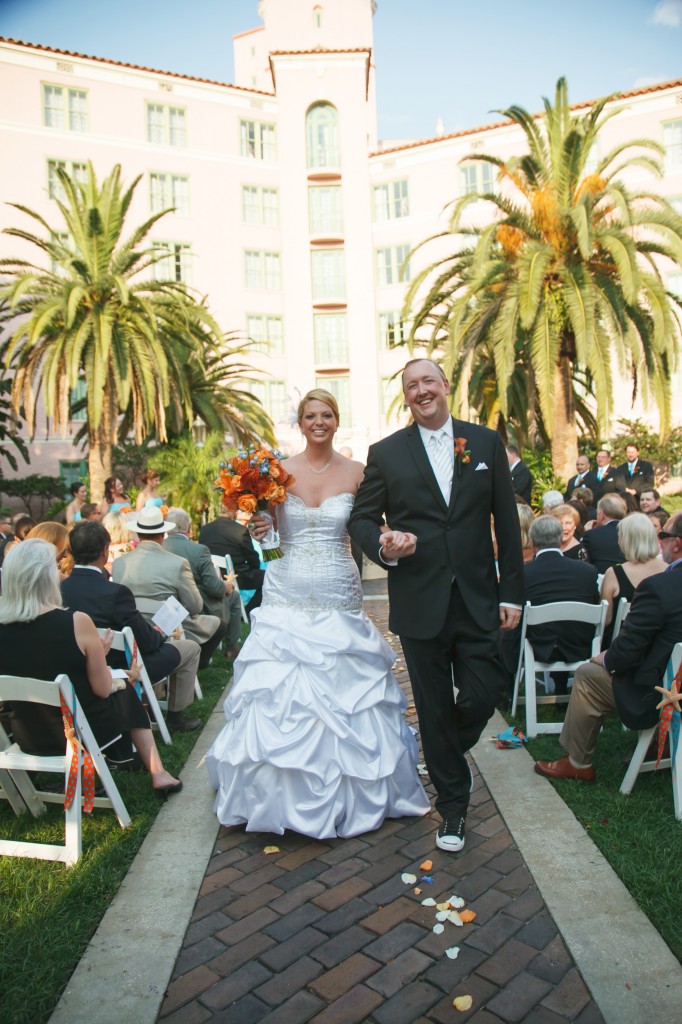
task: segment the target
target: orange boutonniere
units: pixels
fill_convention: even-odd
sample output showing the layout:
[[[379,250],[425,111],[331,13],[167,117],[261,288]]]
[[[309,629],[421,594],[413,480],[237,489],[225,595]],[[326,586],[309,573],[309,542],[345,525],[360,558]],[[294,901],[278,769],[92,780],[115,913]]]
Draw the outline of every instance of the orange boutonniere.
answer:
[[[471,459],[471,451],[466,448],[467,439],[463,437],[454,437],[454,452],[458,476],[461,472],[461,466],[470,463]]]

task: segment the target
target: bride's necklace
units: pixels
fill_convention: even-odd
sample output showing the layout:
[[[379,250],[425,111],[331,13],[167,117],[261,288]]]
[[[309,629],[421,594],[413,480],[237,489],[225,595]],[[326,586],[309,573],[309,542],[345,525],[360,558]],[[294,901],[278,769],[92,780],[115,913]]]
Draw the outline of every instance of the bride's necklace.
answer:
[[[327,471],[331,467],[333,460],[334,456],[332,453],[332,456],[326,464],[322,468],[318,469],[312,466],[303,454],[303,459],[310,471],[317,475],[321,474]]]

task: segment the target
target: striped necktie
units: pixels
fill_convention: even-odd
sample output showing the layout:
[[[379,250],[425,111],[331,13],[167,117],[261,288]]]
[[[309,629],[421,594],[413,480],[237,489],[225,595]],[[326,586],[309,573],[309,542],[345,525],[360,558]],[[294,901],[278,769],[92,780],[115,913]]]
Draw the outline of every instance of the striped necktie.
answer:
[[[446,431],[441,429],[432,434],[429,445],[429,457],[446,504],[449,503],[452,485],[454,454],[452,442]]]

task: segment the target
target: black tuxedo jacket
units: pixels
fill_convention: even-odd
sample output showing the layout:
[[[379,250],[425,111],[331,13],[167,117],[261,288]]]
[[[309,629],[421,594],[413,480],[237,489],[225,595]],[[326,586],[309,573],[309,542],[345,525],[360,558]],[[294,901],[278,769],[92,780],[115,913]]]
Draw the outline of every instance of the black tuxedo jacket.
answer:
[[[206,545],[212,554],[223,556],[228,553],[232,560],[239,587],[245,589],[257,589],[262,586],[264,573],[260,566],[260,559],[252,544],[249,532],[243,525],[222,516],[201,527],[199,535],[199,543]]]
[[[524,569],[526,600],[533,605],[541,605],[559,601],[575,601],[593,604],[598,602],[597,571],[593,565],[566,558],[560,552],[548,551],[539,553],[533,561],[525,564]],[[591,641],[595,629],[589,624],[563,621],[530,627],[527,633],[538,660],[550,660],[555,647],[557,656],[569,662],[591,657]]]
[[[633,474],[630,477],[629,468],[627,461],[616,469],[616,473],[624,480],[624,489],[634,490],[638,496],[642,491],[649,490],[654,488],[654,469],[652,463],[647,461],[638,459],[635,465]]]
[[[626,726],[633,729],[645,729],[657,724],[660,717],[655,705],[662,699],[655,686],[662,685],[661,681],[674,645],[682,639],[682,573],[679,566],[671,571],[658,574],[642,581],[636,589],[629,613],[624,621],[619,634],[605,654],[605,668],[614,674],[614,696],[621,719]]]
[[[597,474],[590,469],[585,475],[581,481],[578,481],[579,474],[577,474],[568,481],[564,497],[565,502],[570,500],[574,489],[578,487],[583,486],[590,488],[595,496],[595,504],[597,499],[597,495],[601,496],[601,486],[597,478]]]
[[[532,474],[524,462],[520,461],[510,470],[513,492],[523,498],[526,503],[530,505],[533,480]]]
[[[586,532],[582,541],[587,551],[590,562],[594,565],[600,575],[605,573],[606,569],[625,560],[624,554],[619,546],[617,533],[618,527],[618,521],[612,520],[602,526],[596,526]]]
[[[119,631],[130,625],[152,682],[157,682],[173,672],[179,666],[181,655],[177,648],[167,642],[162,634],[151,626],[137,609],[133,594],[127,586],[107,580],[101,572],[86,568],[75,568],[70,575],[60,586],[65,605],[71,610],[84,612],[90,616],[98,628],[109,628]],[[126,667],[124,652],[111,651],[108,660],[112,667]]]
[[[626,485],[624,477],[615,466],[610,466],[600,482],[597,476],[597,471],[595,471],[595,480],[594,484],[595,504],[604,494],[611,493],[615,493],[622,494],[625,490]]]
[[[347,526],[350,534],[371,560],[385,567],[379,557],[380,526],[384,520],[390,528],[414,533],[418,540],[415,554],[398,560],[398,564],[388,569],[389,629],[404,636],[423,639],[434,638],[442,629],[448,609],[453,576],[473,617],[483,631],[490,632],[499,628],[499,602],[523,605],[523,567],[519,523],[506,453],[499,435],[488,428],[454,420],[454,437],[465,437],[465,447],[471,452],[469,464],[455,463],[450,502],[446,505],[415,423],[370,446],[365,474]],[[495,523],[500,577],[498,582],[490,519],[493,515]]]

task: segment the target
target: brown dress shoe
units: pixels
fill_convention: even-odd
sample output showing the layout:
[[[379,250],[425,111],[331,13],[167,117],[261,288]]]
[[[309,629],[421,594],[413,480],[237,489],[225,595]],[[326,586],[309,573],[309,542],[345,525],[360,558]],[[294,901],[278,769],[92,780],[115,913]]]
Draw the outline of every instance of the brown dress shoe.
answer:
[[[575,767],[570,761],[568,756],[565,756],[557,761],[537,761],[534,766],[535,772],[550,779],[570,779],[588,783],[595,783],[595,772],[592,765],[582,768]]]

